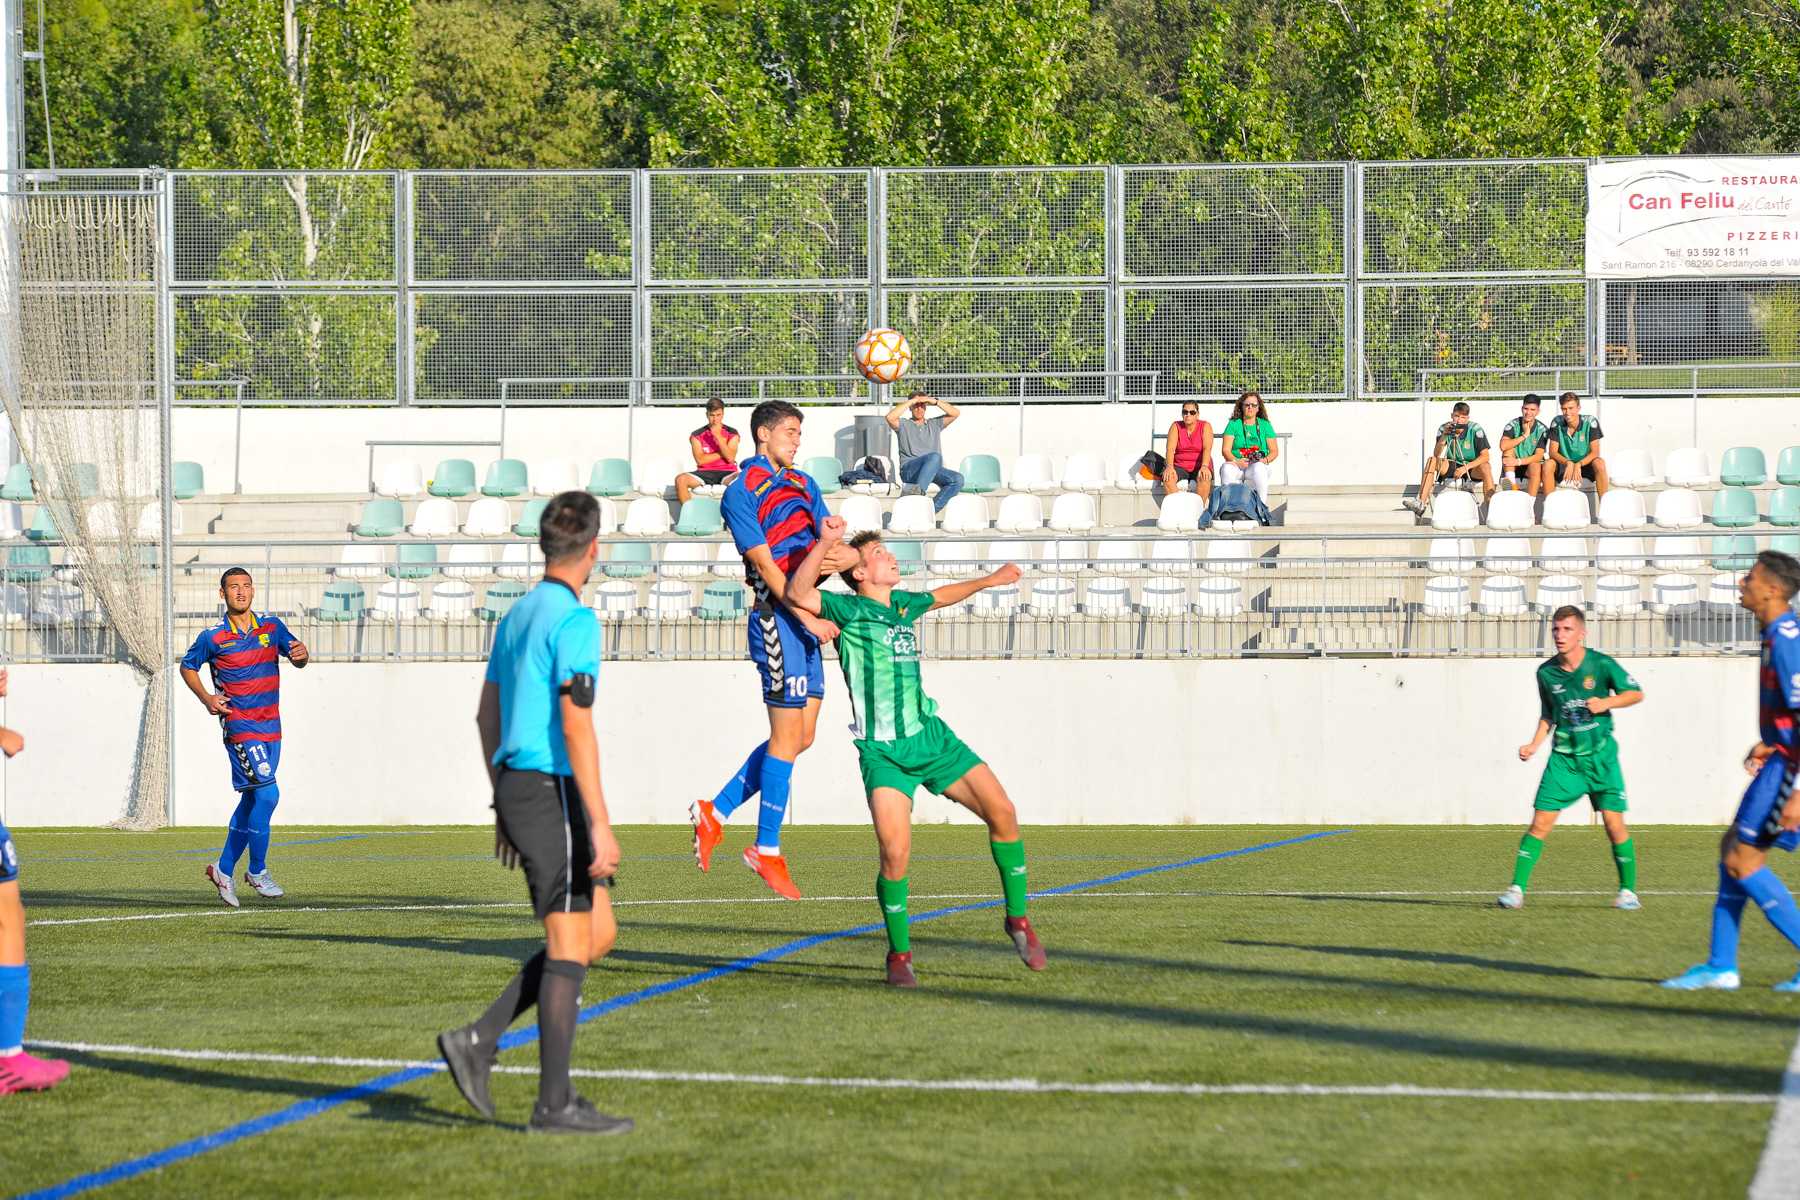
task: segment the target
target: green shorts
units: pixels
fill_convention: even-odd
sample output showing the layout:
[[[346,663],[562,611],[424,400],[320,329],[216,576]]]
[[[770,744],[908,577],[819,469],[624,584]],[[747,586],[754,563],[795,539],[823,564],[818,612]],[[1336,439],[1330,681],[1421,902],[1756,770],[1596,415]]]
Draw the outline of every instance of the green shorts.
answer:
[[[1553,752],[1543,774],[1534,803],[1534,809],[1542,811],[1562,811],[1586,795],[1597,811],[1627,812],[1625,787],[1615,748],[1586,755],[1572,755]]]
[[[942,720],[934,716],[928,718],[919,734],[886,742],[865,740],[856,742],[866,795],[881,787],[894,788],[911,798],[919,784],[940,795],[983,760],[956,736]]]

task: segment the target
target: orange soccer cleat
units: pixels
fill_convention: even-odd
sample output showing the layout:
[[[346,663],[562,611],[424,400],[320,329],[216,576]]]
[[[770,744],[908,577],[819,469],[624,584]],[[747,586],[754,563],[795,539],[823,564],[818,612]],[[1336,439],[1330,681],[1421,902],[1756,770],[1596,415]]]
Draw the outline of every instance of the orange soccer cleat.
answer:
[[[1006,917],[1005,929],[1012,940],[1023,962],[1032,970],[1044,970],[1047,963],[1046,951],[1026,917]]]
[[[701,800],[690,806],[690,817],[694,827],[693,851],[698,867],[704,872],[709,871],[711,852],[722,842],[723,832],[722,825],[714,814],[714,804],[710,801]]]
[[[745,865],[757,874],[778,894],[788,899],[797,900],[801,898],[801,893],[789,876],[784,857],[777,855],[762,855],[754,844],[746,848],[743,858]]]

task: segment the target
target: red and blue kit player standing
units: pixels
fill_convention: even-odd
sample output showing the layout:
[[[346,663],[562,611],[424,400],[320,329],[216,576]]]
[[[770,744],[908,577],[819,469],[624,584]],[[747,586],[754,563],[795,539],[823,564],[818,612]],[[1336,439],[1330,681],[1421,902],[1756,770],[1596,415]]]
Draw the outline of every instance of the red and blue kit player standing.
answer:
[[[204,869],[225,904],[239,906],[232,879],[236,864],[247,848],[249,859],[245,880],[261,897],[278,898],[284,894],[267,869],[266,860],[273,813],[280,797],[276,779],[282,737],[279,710],[279,658],[285,655],[296,669],[307,666],[308,650],[277,617],[253,614],[254,585],[247,569],[233,568],[222,574],[220,593],[228,610],[224,620],[201,634],[181,661],[182,678],[209,711],[220,718],[232,771],[232,786],[240,795],[219,860]],[[215,691],[208,693],[197,672],[209,665]]]
[[[753,603],[748,620],[749,654],[759,669],[762,698],[768,714],[770,734],[712,801],[699,801],[689,810],[695,828],[694,851],[700,870],[709,870],[711,852],[723,838],[722,822],[753,796],[761,795],[757,837],[743,861],[779,894],[790,899],[801,898],[779,849],[779,832],[787,807],[792,769],[797,756],[812,745],[824,692],[824,672],[821,643],[838,635],[835,624],[785,606],[788,577],[816,542],[828,512],[817,482],[795,466],[800,443],[802,415],[796,407],[780,400],[758,404],[749,422],[758,453],[743,463],[740,474],[726,487],[721,503],[723,518],[744,560]]]
[[[1747,900],[1753,900],[1779,932],[1800,948],[1800,906],[1766,862],[1770,847],[1791,852],[1800,847],[1800,798],[1794,791],[1800,748],[1796,741],[1796,712],[1800,710],[1800,622],[1791,606],[1800,586],[1800,559],[1775,551],[1764,551],[1739,584],[1741,606],[1755,614],[1764,627],[1759,672],[1759,740],[1745,756],[1744,766],[1754,777],[1721,844],[1718,894],[1713,914],[1711,951],[1708,961],[1662,983],[1664,988],[1734,990],[1740,986],[1737,957],[1742,913]],[[1778,992],[1800,992],[1800,976],[1774,984]]]

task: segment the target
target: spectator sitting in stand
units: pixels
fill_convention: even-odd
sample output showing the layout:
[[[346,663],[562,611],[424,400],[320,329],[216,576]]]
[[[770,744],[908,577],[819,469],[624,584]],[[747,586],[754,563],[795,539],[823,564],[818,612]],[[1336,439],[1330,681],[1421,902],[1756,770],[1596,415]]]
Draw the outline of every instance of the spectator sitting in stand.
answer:
[[[1266,507],[1268,501],[1268,464],[1278,459],[1280,451],[1268,413],[1258,392],[1248,391],[1239,396],[1224,432],[1222,454],[1225,460],[1219,467],[1219,482],[1224,485],[1249,481]]]
[[[1434,484],[1441,475],[1447,485],[1463,486],[1465,481],[1473,479],[1482,482],[1484,503],[1496,492],[1496,485],[1487,461],[1489,444],[1481,427],[1470,420],[1470,409],[1467,403],[1459,401],[1452,407],[1452,420],[1440,426],[1432,454],[1425,467],[1417,499],[1404,499],[1403,506],[1421,515],[1430,499]]]
[[[739,443],[739,432],[724,423],[725,406],[719,397],[711,397],[705,405],[707,424],[690,434],[690,448],[696,464],[695,471],[678,475],[675,481],[679,503],[685,504],[690,498],[694,489],[704,485],[723,484],[737,473],[736,456]]]
[[[1550,422],[1547,435],[1547,446],[1559,487],[1579,487],[1583,479],[1594,482],[1596,496],[1604,496],[1609,487],[1605,464],[1600,455],[1602,432],[1596,417],[1583,417],[1580,411],[1580,398],[1571,390],[1560,396],[1561,415]]]
[[[905,402],[895,406],[886,416],[887,423],[896,431],[899,457],[898,472],[903,485],[902,494],[909,488],[916,487],[919,494],[924,495],[928,485],[935,484],[940,489],[934,500],[934,508],[940,513],[961,489],[964,481],[960,473],[944,468],[941,439],[943,428],[958,419],[960,411],[953,403],[932,397],[922,391],[912,393]],[[928,405],[939,407],[943,415],[926,419]]]
[[[1541,406],[1541,398],[1533,392],[1523,397],[1520,416],[1507,424],[1503,430],[1500,447],[1502,454],[1502,474],[1512,476],[1515,488],[1535,497],[1549,491],[1546,457],[1547,426],[1538,419]]]
[[[1162,480],[1165,494],[1180,492],[1183,483],[1191,482],[1196,492],[1204,499],[1209,500],[1213,489],[1213,471],[1211,461],[1212,428],[1209,422],[1200,419],[1197,401],[1186,401],[1182,406],[1180,419],[1171,424],[1166,440],[1167,464]]]

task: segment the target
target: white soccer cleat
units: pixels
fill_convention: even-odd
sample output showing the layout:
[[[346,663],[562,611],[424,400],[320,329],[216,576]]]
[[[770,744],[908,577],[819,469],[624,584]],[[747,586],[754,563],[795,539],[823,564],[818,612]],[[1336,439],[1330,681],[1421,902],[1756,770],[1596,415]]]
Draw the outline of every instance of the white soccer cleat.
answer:
[[[206,879],[217,887],[221,901],[231,907],[239,907],[239,902],[231,877],[218,869],[215,864],[208,863],[205,868]]]
[[[266,868],[263,872],[257,873],[246,872],[244,879],[258,895],[264,898],[281,898],[285,894],[283,889],[274,881],[270,872]]]
[[[1643,906],[1633,890],[1621,888],[1613,903],[1613,907],[1620,910],[1629,911],[1640,911]]]
[[[1524,900],[1524,890],[1516,884],[1511,886],[1497,898],[1496,903],[1499,907],[1516,910],[1522,907]]]
[[[1660,987],[1673,990],[1737,990],[1740,985],[1740,976],[1736,970],[1713,968],[1703,963],[1690,968],[1681,975],[1661,982]]]

